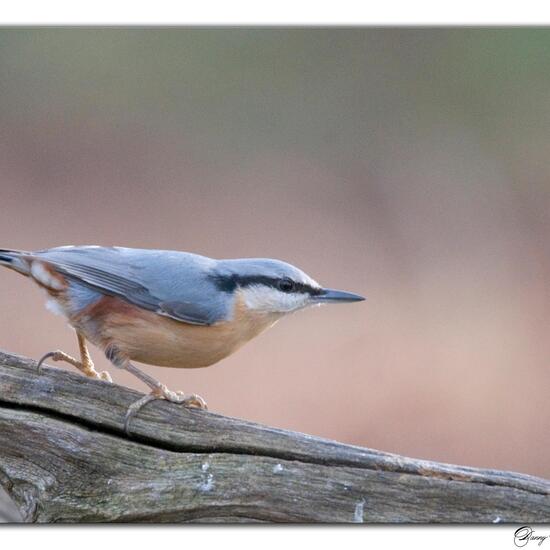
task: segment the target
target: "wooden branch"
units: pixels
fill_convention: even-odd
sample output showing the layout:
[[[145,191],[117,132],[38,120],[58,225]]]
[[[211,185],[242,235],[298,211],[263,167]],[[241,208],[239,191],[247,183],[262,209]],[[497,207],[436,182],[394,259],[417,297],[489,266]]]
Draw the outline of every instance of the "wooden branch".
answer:
[[[39,376],[35,361],[0,352],[0,483],[12,497],[26,522],[361,522],[500,522],[529,523],[550,521],[550,482],[526,475],[448,465],[412,459],[299,434],[158,401],[147,404],[132,422],[132,438],[123,433],[123,420],[127,407],[142,395],[127,388],[87,379],[79,374],[48,367]]]

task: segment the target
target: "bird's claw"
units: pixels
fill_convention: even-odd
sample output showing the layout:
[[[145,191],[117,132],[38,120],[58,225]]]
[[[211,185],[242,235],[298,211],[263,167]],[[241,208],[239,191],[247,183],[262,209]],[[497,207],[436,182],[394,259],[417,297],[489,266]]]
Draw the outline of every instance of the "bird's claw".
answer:
[[[112,379],[110,375],[107,371],[97,372],[94,368],[93,363],[83,363],[77,360],[60,350],[56,350],[45,354],[37,363],[37,374],[42,374],[42,366],[45,360],[50,359],[53,361],[64,361],[72,365],[81,371],[87,377],[112,383]]]
[[[102,371],[98,373],[97,374],[97,379],[111,383],[112,383],[112,378],[108,371]]]
[[[42,365],[47,359],[51,359],[53,361],[59,361],[63,359],[62,355],[64,353],[59,350],[55,350],[57,351],[52,351],[47,353],[41,357],[37,363],[36,369],[37,373],[38,374],[42,374]]]
[[[204,410],[208,410],[208,407],[206,401],[200,396],[196,394],[192,394],[188,396],[184,402],[187,406],[194,408],[198,408]]]
[[[124,421],[124,429],[127,435],[130,436],[130,421],[138,412],[142,408],[151,401],[159,399],[163,399],[176,404],[180,404],[192,408],[197,408],[207,410],[207,405],[205,400],[197,394],[186,395],[184,392],[178,391],[175,392],[170,390],[164,385],[160,385],[158,388],[154,389],[151,393],[144,396],[130,405],[126,413]]]
[[[187,395],[181,391],[170,391],[165,385],[161,385],[156,389],[152,391],[150,395],[160,399],[165,399],[168,401],[178,404],[182,404],[189,407],[198,408],[207,410],[207,405],[205,400],[201,397],[195,394]]]

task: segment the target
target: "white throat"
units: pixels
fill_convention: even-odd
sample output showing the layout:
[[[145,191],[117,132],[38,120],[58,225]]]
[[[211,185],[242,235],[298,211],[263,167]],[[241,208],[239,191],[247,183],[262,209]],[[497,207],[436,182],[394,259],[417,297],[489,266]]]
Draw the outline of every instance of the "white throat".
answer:
[[[262,284],[248,286],[241,289],[242,295],[246,306],[250,309],[267,313],[275,313],[286,314],[303,308],[310,305],[309,296],[305,293],[286,293],[279,290]]]

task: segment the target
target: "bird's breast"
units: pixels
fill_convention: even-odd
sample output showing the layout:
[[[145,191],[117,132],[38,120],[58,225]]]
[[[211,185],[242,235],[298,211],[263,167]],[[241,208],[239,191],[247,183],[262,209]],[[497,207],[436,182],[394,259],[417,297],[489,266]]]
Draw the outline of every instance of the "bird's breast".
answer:
[[[153,365],[180,368],[197,368],[209,366],[226,357],[276,322],[276,317],[250,311],[238,296],[235,303],[232,319],[209,326],[197,325],[180,322],[133,305],[119,298],[105,296],[96,303],[90,306],[71,319],[71,324],[84,333],[89,340],[103,349],[110,345],[115,345],[118,351],[129,359]]]

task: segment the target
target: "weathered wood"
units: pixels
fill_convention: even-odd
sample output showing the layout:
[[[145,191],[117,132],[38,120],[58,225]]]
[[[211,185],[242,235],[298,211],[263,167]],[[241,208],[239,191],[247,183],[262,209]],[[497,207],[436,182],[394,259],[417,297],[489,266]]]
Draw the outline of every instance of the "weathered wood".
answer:
[[[0,523],[6,523],[21,522],[22,518],[15,505],[0,485]]]
[[[132,438],[124,434],[123,421],[127,407],[141,395],[137,392],[55,368],[45,368],[43,374],[37,374],[35,361],[0,352],[0,483],[12,497],[26,522],[268,522],[504,522],[525,523],[550,521],[550,481],[508,472],[470,468],[407,458],[281,430],[159,401],[149,403],[132,422]]]

